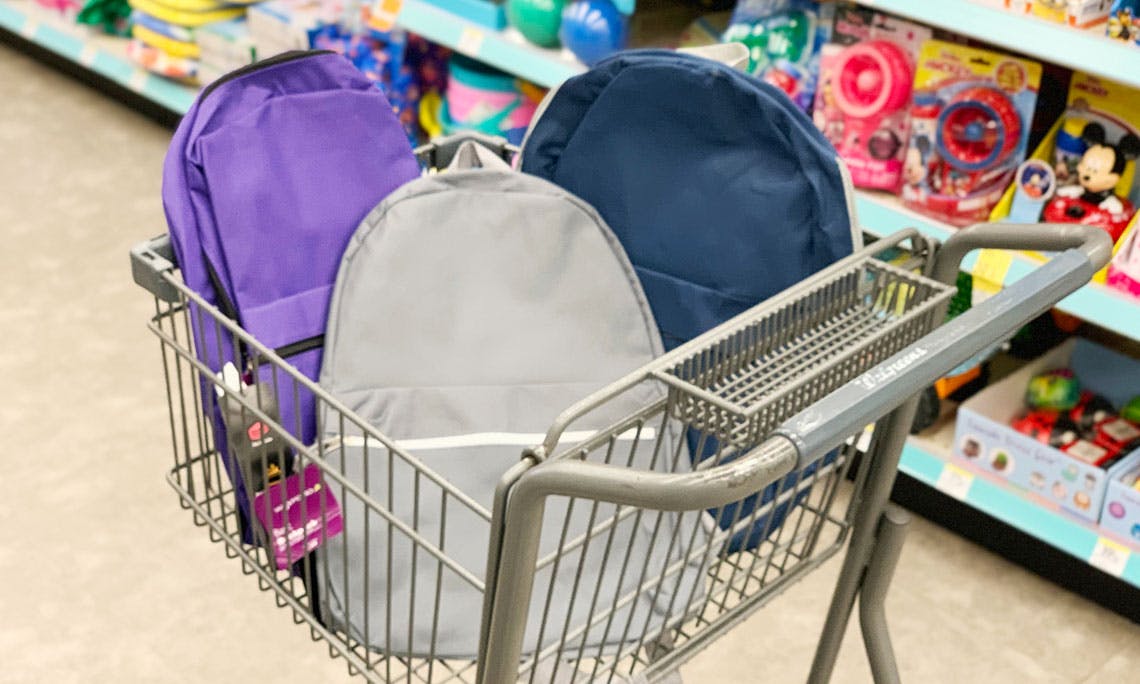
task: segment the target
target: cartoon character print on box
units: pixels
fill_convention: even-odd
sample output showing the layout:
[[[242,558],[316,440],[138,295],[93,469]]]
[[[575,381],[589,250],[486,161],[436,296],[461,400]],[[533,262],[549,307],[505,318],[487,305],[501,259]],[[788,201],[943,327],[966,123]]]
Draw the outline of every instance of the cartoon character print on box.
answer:
[[[1140,2],[1136,0],[1115,0],[1109,14],[1106,33],[1109,38],[1128,43],[1140,43]]]
[[[747,71],[760,77],[784,91],[803,111],[810,111],[814,99],[820,66],[820,53],[823,46],[829,39],[834,18],[834,8],[831,3],[818,3],[811,0],[741,0],[737,5],[723,37],[724,42],[740,42],[749,49],[749,65]]]
[[[1131,133],[1124,134],[1115,144],[1108,141],[1105,126],[1096,122],[1091,122],[1084,126],[1081,136],[1085,149],[1078,163],[1071,183],[1058,188],[1054,199],[1047,204],[1042,215],[1042,221],[1079,223],[1101,227],[1109,233],[1115,244],[1136,212],[1128,198],[1120,196],[1117,192],[1128,163],[1140,156],[1140,138]]]
[[[911,96],[914,78],[914,61],[921,44],[932,35],[929,28],[862,8],[841,7],[837,10],[833,42],[823,47],[820,59],[820,80],[813,112],[813,120],[838,151],[850,170],[854,184],[859,187],[895,190],[901,179],[906,140],[909,130]]]
[[[911,208],[958,226],[984,221],[1003,194],[1025,154],[1041,73],[1040,64],[998,53],[933,40],[925,42],[918,61],[910,139],[904,171],[903,202]]]

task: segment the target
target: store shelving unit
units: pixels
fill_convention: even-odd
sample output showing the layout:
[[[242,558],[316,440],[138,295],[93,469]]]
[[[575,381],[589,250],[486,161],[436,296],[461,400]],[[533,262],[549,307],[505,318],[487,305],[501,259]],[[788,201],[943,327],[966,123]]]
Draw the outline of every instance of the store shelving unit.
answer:
[[[1104,536],[1095,525],[1082,521],[1044,500],[1032,498],[1027,494],[954,462],[950,455],[948,445],[930,437],[914,437],[909,440],[900,463],[901,472],[1062,551],[1120,579],[1136,588],[1140,588],[1140,554],[1132,552],[1120,541]]]
[[[97,34],[83,27],[70,24],[35,7],[29,2],[14,2],[10,0],[0,0],[0,29],[5,30],[132,92],[169,111],[179,115],[185,113],[192,103],[198,88],[182,85],[149,73],[133,64],[125,55],[125,41]]]
[[[463,54],[545,87],[555,86],[570,77],[584,71],[585,67],[566,51],[539,48],[529,43],[514,29],[495,31],[468,21],[420,0],[405,0],[396,20],[399,25],[434,42],[450,47]]]
[[[1012,557],[1072,588],[1120,611],[1119,587],[1098,581],[1095,572],[1073,581],[1075,568],[1054,558],[1037,562],[1041,550],[1011,534],[989,534],[977,531],[978,519],[966,520],[963,509],[949,514],[935,510],[946,506],[915,490],[915,483],[938,490],[969,508],[1067,555],[1078,562],[1102,570],[1133,588],[1140,588],[1140,556],[1115,540],[1103,537],[1096,526],[1079,520],[1044,501],[1032,500],[1026,494],[954,464],[949,445],[927,436],[910,438],[899,466],[903,477],[895,492],[909,505],[1002,554]],[[966,0],[855,0],[860,4],[969,36],[996,46],[1140,88],[1140,49],[1110,41],[1103,36],[1104,24],[1084,31]],[[1140,341],[1140,302],[1099,284],[1090,284],[1063,300],[1057,308],[1131,339]],[[878,193],[860,192],[856,203],[861,224],[872,233],[887,234],[910,226],[941,241],[953,234],[954,227],[904,208],[896,197]],[[1024,276],[1041,262],[1029,255],[1019,255],[995,262],[976,252],[964,261],[963,268],[1006,286]],[[1041,565],[1059,566],[1048,570]],[[1128,616],[1138,619],[1134,610]]]

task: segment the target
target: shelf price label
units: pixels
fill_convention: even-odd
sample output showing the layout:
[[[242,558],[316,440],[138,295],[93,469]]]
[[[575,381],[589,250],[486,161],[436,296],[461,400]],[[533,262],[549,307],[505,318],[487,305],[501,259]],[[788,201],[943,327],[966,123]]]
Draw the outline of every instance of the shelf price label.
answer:
[[[1103,537],[1099,537],[1091,555],[1088,560],[1089,564],[1116,577],[1121,577],[1130,558],[1131,551],[1123,545]]]
[[[469,26],[465,26],[460,35],[455,48],[462,53],[472,57],[477,57],[485,38],[484,33],[479,29]]]
[[[126,85],[131,89],[137,92],[143,92],[149,82],[150,76],[148,72],[136,67],[127,80]]]
[[[941,472],[935,485],[937,489],[961,501],[965,500],[975,479],[973,474],[953,464],[946,463]]]
[[[86,43],[79,54],[77,60],[80,64],[86,67],[91,67],[94,63],[99,53],[99,49],[97,45],[93,43]]]
[[[403,0],[377,0],[372,6],[366,23],[373,29],[384,32],[392,30],[395,26],[398,17],[403,5]]]
[[[1013,253],[1006,250],[982,249],[972,270],[975,281],[975,287],[991,294],[1000,291],[1013,261]]]

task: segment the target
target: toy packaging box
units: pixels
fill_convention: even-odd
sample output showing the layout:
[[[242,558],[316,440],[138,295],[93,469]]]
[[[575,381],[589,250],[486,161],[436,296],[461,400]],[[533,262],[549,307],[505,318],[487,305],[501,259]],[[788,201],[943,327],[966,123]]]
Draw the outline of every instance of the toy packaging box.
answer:
[[[850,170],[854,184],[859,187],[895,191],[901,179],[909,125],[915,61],[922,44],[932,36],[931,28],[860,7],[838,7],[831,42],[821,49],[819,82],[813,113],[815,123],[836,148]]]
[[[227,21],[208,24],[200,28],[194,36],[200,48],[199,69],[199,78],[202,83],[209,83],[232,71],[255,62],[257,57],[256,51],[245,17]]]
[[[1044,19],[1082,28],[1088,27],[1105,21],[1108,17],[1113,0],[1032,0],[1026,3],[1029,13]]]
[[[1110,8],[1106,30],[1106,35],[1112,39],[1140,46],[1140,0],[1115,0]]]
[[[1121,143],[1127,135],[1140,135],[1140,90],[1078,71],[1071,79],[1066,112],[1053,126],[1031,155],[990,215],[990,221],[1034,222],[1039,220],[1062,221],[1080,221],[1099,225],[1109,231],[1115,242],[1113,262],[1094,276],[1094,282],[1105,283],[1128,294],[1140,297],[1140,241],[1136,237],[1140,214],[1125,214],[1124,208],[1140,206],[1140,183],[1136,182],[1136,161],[1124,160],[1117,184],[1111,193],[1119,197],[1121,212],[1111,212],[1082,201],[1077,167],[1089,146],[1081,137],[1089,123],[1103,127],[1105,141],[1110,145]],[[1076,206],[1084,206],[1087,219],[1066,216]]]
[[[1134,460],[1129,463],[1121,463],[1109,470],[1109,481],[1100,520],[1101,528],[1121,538],[1135,548],[1140,549],[1140,489],[1137,488],[1140,483],[1140,460]]]
[[[750,50],[748,72],[761,77],[785,91],[802,110],[809,111],[814,101],[819,69],[820,51],[830,38],[835,9],[832,3],[818,3],[811,0],[739,0],[723,37],[723,42],[740,42]]]
[[[1041,76],[1040,64],[994,52],[931,39],[923,45],[917,64],[910,136],[904,167],[901,196],[906,206],[957,226],[985,221],[1001,197],[1025,154]]]
[[[307,50],[313,47],[312,40],[314,33],[322,27],[343,22],[346,17],[346,6],[342,0],[269,0],[251,6],[247,13],[249,32],[257,51],[258,58],[262,59],[291,50]]]
[[[1010,424],[1023,412],[1026,387],[1032,377],[1054,369],[1071,368],[1089,389],[1107,398],[1119,407],[1140,389],[1140,361],[1119,354],[1082,339],[1071,339],[987,388],[959,406],[953,451],[955,458],[1042,498],[1082,519],[1096,523],[1100,516],[1111,473],[1140,462],[1140,450],[1133,451],[1118,461],[1109,472],[1014,430]]]

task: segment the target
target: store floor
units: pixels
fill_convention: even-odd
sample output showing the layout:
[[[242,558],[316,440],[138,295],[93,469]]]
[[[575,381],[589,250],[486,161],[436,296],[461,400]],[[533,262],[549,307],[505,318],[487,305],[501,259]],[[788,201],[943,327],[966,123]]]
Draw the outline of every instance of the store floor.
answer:
[[[153,302],[129,280],[128,246],[165,230],[160,202],[160,169],[170,132],[82,85],[0,45],[0,342],[0,436],[5,448],[0,477],[0,682],[331,682],[347,680],[343,661],[335,661],[281,610],[181,510],[163,478],[171,458],[158,347],[144,326]],[[1140,680],[1140,627],[1062,590],[920,519],[913,526],[887,605],[904,682],[1119,682]],[[803,682],[839,561],[834,560],[693,660],[682,672],[688,683]],[[871,679],[854,626],[847,636],[835,682],[865,682]]]

